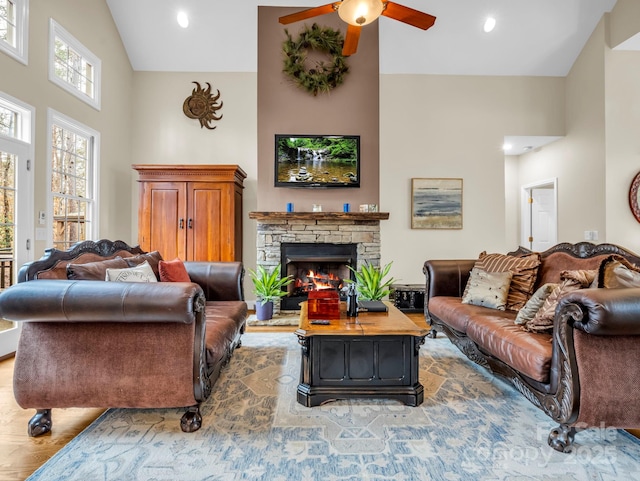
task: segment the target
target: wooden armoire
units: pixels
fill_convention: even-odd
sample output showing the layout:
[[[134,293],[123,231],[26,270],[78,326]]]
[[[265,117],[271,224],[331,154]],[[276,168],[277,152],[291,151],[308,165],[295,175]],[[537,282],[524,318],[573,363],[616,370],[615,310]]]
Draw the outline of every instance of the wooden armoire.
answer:
[[[166,261],[176,258],[186,261],[242,261],[242,202],[243,184],[246,174],[238,165],[198,165],[134,164],[133,168],[138,172],[139,192],[138,225],[138,243],[144,251],[158,251]]]

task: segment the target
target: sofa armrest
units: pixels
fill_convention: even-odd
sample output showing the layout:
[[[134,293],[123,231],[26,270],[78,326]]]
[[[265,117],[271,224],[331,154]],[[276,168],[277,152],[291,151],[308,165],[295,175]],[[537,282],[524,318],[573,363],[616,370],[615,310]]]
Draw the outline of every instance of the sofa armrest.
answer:
[[[204,308],[204,296],[201,288],[195,283],[130,283],[124,282],[57,280],[36,280],[17,284],[0,293],[0,317],[13,321],[64,322],[171,322],[190,324],[195,321],[196,313]]]
[[[556,312],[556,317],[574,305],[582,311],[582,318],[573,320],[573,327],[588,334],[604,336],[621,336],[640,335],[640,324],[638,320],[640,316],[640,288],[601,289],[583,289],[566,294],[559,302]]]
[[[427,299],[437,296],[443,296],[462,297],[471,271],[477,259],[462,259],[460,260],[429,260],[424,263],[423,270],[426,280],[426,286],[425,295]]]
[[[192,281],[200,285],[204,292],[205,297],[207,301],[239,301],[244,300],[243,282],[244,274],[243,264],[240,262],[216,262],[186,261],[184,265]]]

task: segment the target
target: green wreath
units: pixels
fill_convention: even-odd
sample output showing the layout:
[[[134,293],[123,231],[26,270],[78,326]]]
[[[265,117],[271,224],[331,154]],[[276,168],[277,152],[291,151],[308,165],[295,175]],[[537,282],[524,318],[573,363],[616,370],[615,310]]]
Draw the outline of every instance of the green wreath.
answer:
[[[283,42],[284,62],[283,72],[292,78],[297,85],[315,96],[320,92],[327,93],[332,89],[343,83],[345,76],[348,72],[349,68],[346,62],[346,58],[341,54],[344,40],[341,32],[328,28],[321,28],[316,23],[302,31],[296,42],[285,28],[287,39]],[[306,69],[305,64],[308,49],[320,51],[332,56],[332,63],[319,62],[312,68]]]

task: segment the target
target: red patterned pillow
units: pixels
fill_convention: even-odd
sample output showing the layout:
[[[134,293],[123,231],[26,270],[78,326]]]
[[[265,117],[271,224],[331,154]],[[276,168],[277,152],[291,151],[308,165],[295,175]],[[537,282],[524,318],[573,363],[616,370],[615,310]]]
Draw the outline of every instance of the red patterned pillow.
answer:
[[[191,282],[191,280],[184,265],[183,261],[178,258],[171,261],[159,260],[159,270],[160,280],[163,282]]]

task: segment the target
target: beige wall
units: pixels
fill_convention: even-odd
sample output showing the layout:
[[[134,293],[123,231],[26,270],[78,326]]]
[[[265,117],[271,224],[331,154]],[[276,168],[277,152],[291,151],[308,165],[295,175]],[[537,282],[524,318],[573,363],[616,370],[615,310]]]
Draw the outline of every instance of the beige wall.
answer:
[[[137,216],[138,194],[137,175],[129,166],[134,163],[155,164],[238,164],[247,174],[243,196],[244,225],[243,242],[243,262],[250,267],[255,267],[256,249],[256,235],[254,222],[248,219],[248,212],[256,210],[257,195],[256,80],[256,73],[180,73],[134,72],[134,91],[132,103],[133,127],[132,153],[126,178],[131,180],[131,198],[132,208],[130,220],[132,235],[137,239]],[[190,95],[194,87],[193,80],[204,86],[206,82],[211,84],[214,93],[219,89],[223,105],[220,111],[222,119],[211,123],[216,129],[201,128],[199,121],[186,117],[182,109],[183,102]]]
[[[606,240],[605,183],[604,52],[605,21],[601,21],[578,58],[566,79],[566,137],[544,147],[537,151],[520,157],[519,186],[553,178],[558,178],[558,242],[583,242],[585,230],[598,230],[599,242]]]
[[[382,262],[394,261],[392,274],[404,283],[423,283],[422,264],[427,258],[475,257],[483,250],[504,252],[518,247],[512,244],[514,227],[505,225],[507,217],[505,209],[505,157],[501,148],[505,135],[564,135],[564,79],[543,77],[495,77],[408,75],[381,75],[381,109],[380,120],[381,142],[381,185],[380,202],[382,210],[390,212],[390,220],[382,222]],[[463,230],[412,230],[410,220],[410,200],[411,178],[463,178]]]
[[[629,190],[633,177],[640,172],[640,52],[621,52],[608,50],[606,54],[606,172],[606,217],[607,241],[624,246],[636,252],[640,252],[640,225],[633,216],[629,207]]]
[[[637,0],[617,0],[615,7],[609,15],[608,43],[611,48],[614,48],[626,40],[640,32],[640,2]]]
[[[132,70],[107,6],[103,0],[68,0],[64,2],[53,2],[49,0],[30,0],[29,59],[27,67],[6,55],[0,53],[0,90],[36,108],[35,157],[35,181],[34,220],[38,211],[46,211],[47,204],[46,193],[47,162],[46,153],[47,136],[46,125],[48,108],[52,108],[88,126],[101,134],[100,172],[100,218],[99,237],[117,238],[128,242],[132,242],[129,214],[131,204],[129,195],[113,195],[122,189],[123,181],[128,185],[131,144],[131,126]],[[68,93],[48,80],[48,42],[49,20],[52,17],[102,60],[102,109],[98,111]],[[45,242],[35,242],[34,257],[39,258],[46,247]]]

